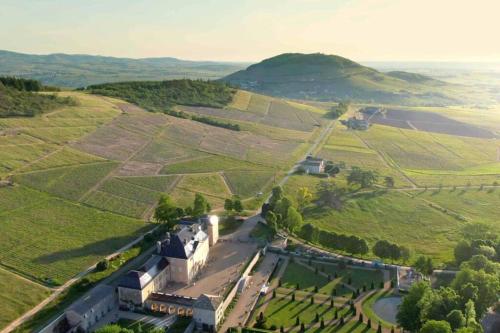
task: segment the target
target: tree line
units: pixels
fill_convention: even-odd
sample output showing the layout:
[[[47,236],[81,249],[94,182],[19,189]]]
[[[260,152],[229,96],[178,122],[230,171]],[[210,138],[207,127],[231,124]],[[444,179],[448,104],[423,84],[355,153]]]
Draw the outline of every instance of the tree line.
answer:
[[[212,81],[194,80],[183,79],[181,80],[124,82],[100,84],[87,87],[86,90],[94,94],[120,98],[154,112],[161,112],[173,116],[181,118],[188,119],[213,126],[229,129],[235,131],[240,131],[240,125],[221,121],[210,117],[205,116],[191,115],[182,111],[178,111],[173,108],[176,105],[196,106],[222,108],[232,101],[235,90],[225,83]]]
[[[32,80],[22,79],[7,77],[0,77],[0,118],[9,117],[32,117],[42,113],[51,111],[59,107],[77,105],[77,101],[70,97],[59,97],[53,94],[41,94],[35,93],[43,87],[38,81]]]

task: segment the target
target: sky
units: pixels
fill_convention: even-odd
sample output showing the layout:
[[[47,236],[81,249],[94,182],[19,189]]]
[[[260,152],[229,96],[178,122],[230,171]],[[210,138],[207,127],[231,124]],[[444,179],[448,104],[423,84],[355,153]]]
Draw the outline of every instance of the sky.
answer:
[[[169,56],[183,59],[254,62],[282,53],[289,52],[337,54],[357,61],[461,61],[500,62],[500,45],[498,41],[500,29],[500,1],[496,0],[140,0],[0,0],[0,49],[37,54],[60,53],[101,55],[136,58]]]

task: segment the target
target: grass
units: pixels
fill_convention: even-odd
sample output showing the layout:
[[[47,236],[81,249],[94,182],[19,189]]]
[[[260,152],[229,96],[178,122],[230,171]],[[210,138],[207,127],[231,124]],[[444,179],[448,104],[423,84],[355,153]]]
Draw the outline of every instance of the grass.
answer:
[[[301,291],[306,291],[313,292],[316,286],[318,287],[319,293],[327,295],[332,295],[335,288],[344,289],[337,285],[339,281],[334,280],[330,281],[325,277],[319,274],[316,274],[312,271],[310,271],[305,267],[297,263],[291,262],[286,268],[282,278],[282,286],[291,289],[295,289],[298,283]],[[346,294],[341,292],[337,295]],[[307,271],[307,275],[303,273]]]
[[[2,229],[0,236],[0,263],[20,273],[41,281],[52,281],[62,283],[107,255],[126,244],[150,228],[141,221],[104,212],[60,199],[20,186],[0,188],[0,222]],[[18,198],[30,198],[19,202]]]
[[[264,167],[244,161],[218,155],[209,155],[209,156],[198,159],[166,165],[161,171],[162,174],[174,174],[197,173],[217,172],[233,170],[257,170],[262,169]]]
[[[113,162],[102,163],[83,165],[53,169],[46,171],[40,171],[22,174],[14,177],[15,181],[27,186],[59,196],[66,199],[77,201],[89,190],[117,166],[118,164]]]
[[[392,296],[391,290],[381,290],[376,292],[375,292],[365,299],[363,300],[362,305],[363,311],[367,318],[370,318],[372,321],[372,326],[376,327],[377,323],[380,322],[382,326],[389,329],[395,325],[391,323],[384,320],[378,316],[376,314],[373,310],[373,306],[379,299]]]
[[[232,193],[225,183],[221,175],[217,173],[213,174],[209,174],[197,175],[196,174],[183,176],[180,182],[178,183],[177,188],[205,194],[221,198],[226,198],[231,197]]]
[[[124,328],[129,329],[137,333],[147,332],[153,329],[155,329],[155,325],[150,324],[143,321],[137,321],[126,319],[119,319],[117,323],[117,325],[118,325]]]
[[[356,268],[350,267],[345,269],[341,269],[335,264],[328,264],[312,263],[312,267],[318,267],[319,271],[323,271],[324,273],[329,274],[333,278],[336,272],[337,273],[338,279],[338,283],[343,283],[348,284],[349,278],[351,279],[351,285],[355,288],[363,288],[364,285],[369,289],[373,281],[375,288],[379,287],[380,283],[384,281],[382,271],[378,270],[373,270],[360,268]]]
[[[35,283],[28,281],[17,276],[0,268],[0,297],[2,300],[2,304],[0,307],[0,311],[2,314],[0,317],[0,329],[4,327],[9,323],[17,318],[39,303],[50,294],[49,290]]]
[[[163,192],[167,191],[171,186],[175,184],[179,177],[177,176],[146,176],[142,177],[138,176],[139,177],[115,177],[118,179],[125,182],[145,188],[149,189],[154,191]]]
[[[278,327],[283,326],[288,328],[295,326],[297,316],[299,320],[305,324],[306,326],[314,321],[316,313],[326,322],[328,322],[334,318],[335,310],[330,307],[328,302],[321,304],[318,303],[312,304],[307,300],[302,302],[297,301],[293,301],[287,298],[276,297],[270,300],[264,313],[265,318],[267,318],[266,323],[267,326],[275,325]],[[339,311],[339,316],[347,314],[348,309],[344,308]]]
[[[461,239],[461,230],[465,223],[434,208],[427,202],[417,197],[411,197],[401,192],[389,192],[379,191],[354,195],[344,203],[344,207],[339,211],[331,209],[311,208],[307,210],[305,222],[314,224],[326,230],[332,230],[340,233],[357,235],[367,240],[371,246],[378,240],[383,239],[409,247],[415,255],[422,254],[431,256],[441,263],[451,260],[453,256],[453,248],[457,241]]]
[[[105,160],[99,157],[84,153],[69,147],[65,147],[60,150],[26,167],[21,169],[22,172],[26,172],[42,170],[62,167],[73,166],[83,164],[87,164],[100,162],[104,162]]]
[[[93,271],[86,275],[84,279],[80,280],[64,291],[54,300],[48,303],[44,308],[29,319],[18,328],[15,332],[26,333],[38,330],[51,319],[62,313],[75,301],[98,283],[112,274],[125,264],[129,262],[153,245],[151,242],[147,242],[143,241],[137,244],[133,247],[125,251],[119,256],[111,260],[108,269],[104,271]],[[140,267],[147,258],[135,264]]]
[[[238,195],[243,198],[252,197],[256,195],[260,192],[265,192],[273,182],[276,173],[272,171],[225,171],[224,174],[233,193]]]

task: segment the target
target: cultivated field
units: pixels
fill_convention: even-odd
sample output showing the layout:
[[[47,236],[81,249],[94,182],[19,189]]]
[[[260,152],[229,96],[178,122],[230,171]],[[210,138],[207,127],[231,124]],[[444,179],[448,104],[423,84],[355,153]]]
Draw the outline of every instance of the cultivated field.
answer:
[[[38,191],[29,189],[23,186],[0,188],[0,224],[2,228],[0,235],[0,264],[24,275],[40,281],[52,281],[62,283],[106,255],[126,244],[142,233],[149,229],[142,221],[104,212],[66,201]]]
[[[2,314],[0,317],[0,329],[23,314],[31,308],[39,303],[46,297],[49,295],[49,290],[37,284],[19,277],[12,273],[0,268],[0,298],[2,299],[2,303],[0,306],[0,310]]]
[[[377,172],[379,176],[376,187],[385,187],[385,176],[391,176],[395,182],[395,188],[387,190],[365,189],[356,194],[355,188],[350,189],[351,193],[344,198],[345,202],[340,211],[318,207],[313,203],[305,212],[305,221],[319,226],[324,229],[363,237],[372,245],[378,240],[384,239],[409,247],[415,255],[424,254],[431,256],[441,263],[451,260],[453,247],[461,237],[462,228],[469,222],[483,222],[500,231],[494,222],[494,202],[498,200],[497,187],[500,182],[500,146],[495,138],[495,131],[478,122],[466,122],[474,119],[468,111],[459,112],[456,120],[451,118],[452,111],[443,109],[443,116],[436,114],[436,108],[401,110],[394,108],[378,121],[394,126],[375,124],[365,131],[353,131],[338,123],[328,139],[317,154],[336,163],[345,161],[346,167],[333,181],[339,186],[347,187],[346,179],[351,167],[355,166]],[[309,176],[295,175],[285,187],[292,199],[299,187],[308,187],[314,192],[321,179]],[[450,129],[449,133],[460,132],[463,136],[443,134],[445,128]],[[426,127],[425,119],[429,119],[434,125]],[[389,122],[401,118],[398,124]],[[437,131],[436,124],[443,127]]]
[[[156,204],[161,195],[168,193],[176,205],[184,208],[192,205],[196,193],[203,193],[214,209],[222,209],[225,199],[238,195],[248,203],[259,193],[268,191],[276,178],[302,155],[323,124],[322,114],[287,102],[249,94],[246,103],[240,91],[230,111],[250,113],[264,111],[270,115],[261,123],[238,121],[242,131],[235,131],[156,113],[150,113],[122,101],[74,92],[63,92],[78,100],[78,106],[64,108],[32,118],[16,118],[0,119],[0,180],[7,178],[14,182],[13,186],[0,183],[0,291],[8,301],[0,325],[6,324],[44,298],[49,292],[41,285],[60,285],[153,227],[143,221],[152,216]],[[13,299],[3,282],[13,286],[17,299]],[[289,111],[294,116],[279,123],[279,118],[286,116]]]

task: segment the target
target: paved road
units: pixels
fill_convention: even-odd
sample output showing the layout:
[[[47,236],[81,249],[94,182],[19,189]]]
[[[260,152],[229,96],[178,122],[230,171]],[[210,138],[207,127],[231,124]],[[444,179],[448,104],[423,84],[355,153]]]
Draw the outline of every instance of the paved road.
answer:
[[[235,306],[226,319],[219,332],[226,332],[229,328],[244,325],[257,300],[262,287],[268,280],[272,272],[274,267],[277,263],[279,256],[273,253],[267,253],[263,260],[259,265],[257,271],[250,277],[249,284],[246,288],[240,295],[238,300]]]

